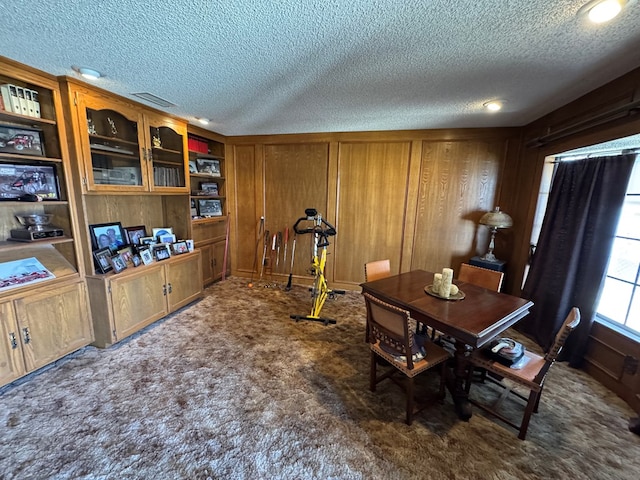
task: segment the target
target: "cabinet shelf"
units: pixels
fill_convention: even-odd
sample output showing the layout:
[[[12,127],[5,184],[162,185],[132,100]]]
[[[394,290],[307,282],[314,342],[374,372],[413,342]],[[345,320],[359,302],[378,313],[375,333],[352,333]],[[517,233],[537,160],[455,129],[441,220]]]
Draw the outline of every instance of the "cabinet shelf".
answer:
[[[2,251],[17,250],[21,249],[26,251],[31,248],[46,245],[50,245],[66,243],[70,243],[74,241],[74,239],[69,237],[55,237],[53,238],[33,241],[29,241],[11,240],[0,241],[0,250]]]
[[[176,154],[182,156],[182,152],[178,150],[171,149],[160,147],[152,147],[152,151],[154,152],[165,153]]]
[[[118,137],[113,137],[105,136],[97,134],[93,134],[89,135],[90,140],[96,139],[97,140],[112,142],[116,142],[133,146],[137,151],[138,145],[138,143],[120,138]],[[92,146],[93,148],[93,143]]]
[[[90,146],[92,151],[94,150],[101,154],[104,152],[107,152],[111,154],[128,157],[128,158],[136,156],[136,152],[106,145],[92,143]]]
[[[224,156],[206,154],[199,152],[193,151],[189,151],[189,155],[196,158],[203,159],[207,159],[224,160]]]
[[[218,180],[223,181],[225,177],[221,176],[215,176],[210,174],[204,173],[196,173],[192,172],[189,174],[191,177],[198,178],[212,180]]]
[[[44,162],[58,163],[62,163],[62,159],[54,157],[50,157],[35,155],[14,154],[10,153],[0,152],[0,157],[3,160],[8,160],[15,161],[18,163]]]
[[[39,125],[56,125],[56,121],[44,118],[34,117],[10,112],[4,111],[0,111],[0,121],[16,122],[20,125],[30,124],[35,127]]]

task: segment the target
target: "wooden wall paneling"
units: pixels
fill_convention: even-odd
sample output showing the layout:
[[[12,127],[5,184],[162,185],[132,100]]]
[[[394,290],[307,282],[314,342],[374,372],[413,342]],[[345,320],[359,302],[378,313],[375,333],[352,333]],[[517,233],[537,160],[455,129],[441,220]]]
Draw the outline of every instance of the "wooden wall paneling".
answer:
[[[335,281],[358,284],[364,281],[364,264],[369,261],[389,258],[393,271],[398,272],[402,256],[402,244],[411,149],[411,142],[344,142],[340,143],[338,170],[338,215],[337,222],[340,227],[335,252]]]
[[[164,225],[165,220],[163,213],[162,196],[158,195],[85,195],[84,201],[87,217],[92,219],[91,224],[97,224],[111,222],[121,222],[123,227],[140,225],[146,223],[141,219],[147,219],[146,226],[147,232],[150,236],[152,228],[161,227],[168,227],[172,225]]]
[[[477,253],[485,250],[488,243],[488,230],[478,225],[480,217],[495,206],[504,156],[504,141],[461,140],[424,142],[423,149],[418,212],[411,268],[438,271],[445,267],[458,268],[461,263]],[[496,253],[499,258],[501,251],[496,248]]]
[[[283,233],[286,226],[290,228],[289,260],[293,238],[293,226],[297,219],[304,216],[305,208],[314,208],[332,224],[331,216],[327,213],[329,145],[325,143],[291,144],[265,145],[265,179],[264,183],[265,199],[266,227],[272,235],[279,231]],[[293,275],[309,277],[308,271],[310,267],[312,234],[298,236],[297,241]],[[285,269],[280,261],[279,270],[282,275],[289,273],[290,262]]]
[[[227,194],[233,196],[234,200],[232,214],[232,220],[235,232],[231,246],[231,264],[237,271],[242,272],[250,276],[252,270],[260,220],[260,216],[264,215],[263,210],[261,169],[262,163],[257,161],[255,145],[237,145],[233,150],[232,166],[233,172],[233,183],[227,182]],[[260,258],[261,251],[258,255],[258,273]]]
[[[190,216],[186,213],[190,211],[190,205],[189,196],[185,195],[167,195],[162,197],[164,217],[162,226],[171,227],[177,239],[193,239]],[[134,226],[132,225],[123,225],[126,226]]]
[[[420,185],[420,174],[422,159],[422,150],[423,142],[420,140],[413,140],[411,144],[411,149],[410,162],[407,185],[407,189],[405,213],[405,223],[403,229],[403,244],[401,250],[402,254],[398,273],[411,270],[412,253],[414,248],[415,232],[417,223]]]

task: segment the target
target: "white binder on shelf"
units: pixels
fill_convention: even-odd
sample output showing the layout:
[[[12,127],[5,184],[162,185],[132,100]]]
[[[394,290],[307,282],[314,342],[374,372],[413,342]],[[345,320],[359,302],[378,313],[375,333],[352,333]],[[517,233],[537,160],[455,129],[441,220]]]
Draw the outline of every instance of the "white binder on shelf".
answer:
[[[20,113],[22,112],[19,101],[17,91],[17,87],[12,84],[3,84],[3,93],[5,87],[8,92],[8,101],[3,98],[5,105],[6,111],[16,113]]]
[[[29,110],[26,97],[25,94],[25,89],[22,87],[16,87],[17,91],[17,94],[19,99],[20,111],[15,113],[20,113],[27,116],[29,115]]]
[[[34,117],[40,118],[41,116],[39,99],[39,95],[38,91],[34,90],[30,90],[34,108]]]
[[[24,91],[25,96],[28,109],[28,115],[32,117],[34,117],[35,116],[33,99],[32,98],[32,90],[25,88]]]

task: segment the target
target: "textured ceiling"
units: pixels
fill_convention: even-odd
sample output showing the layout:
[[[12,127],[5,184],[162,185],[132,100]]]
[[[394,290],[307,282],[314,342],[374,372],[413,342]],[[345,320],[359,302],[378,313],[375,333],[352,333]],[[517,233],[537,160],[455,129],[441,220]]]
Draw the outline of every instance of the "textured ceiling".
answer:
[[[149,92],[177,105],[164,110],[194,121],[194,116],[213,119],[208,129],[227,135],[509,126],[521,126],[640,65],[640,3],[633,4],[610,24],[592,26],[576,13],[587,0],[474,1],[460,0],[218,0],[179,0],[151,2],[136,0],[13,0],[3,2],[3,24],[0,30],[0,54],[56,75],[76,75],[71,65],[93,67],[107,76],[97,82],[101,87],[128,97],[135,92]],[[495,114],[484,113],[482,103],[494,99],[503,99],[506,108]]]

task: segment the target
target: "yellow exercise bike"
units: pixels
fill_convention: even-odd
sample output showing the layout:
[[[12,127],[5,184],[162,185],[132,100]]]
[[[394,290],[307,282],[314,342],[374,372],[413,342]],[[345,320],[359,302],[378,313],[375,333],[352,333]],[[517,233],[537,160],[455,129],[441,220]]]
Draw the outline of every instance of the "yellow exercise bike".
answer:
[[[306,320],[323,322],[326,325],[331,324],[335,324],[337,320],[320,317],[320,313],[327,298],[334,298],[336,294],[344,294],[344,290],[333,290],[329,289],[324,273],[327,257],[327,248],[329,245],[329,237],[337,234],[336,229],[319,214],[316,209],[309,208],[305,210],[305,216],[298,219],[293,227],[296,234],[313,234],[313,241],[312,246],[313,254],[311,268],[311,273],[314,277],[314,282],[311,288],[312,298],[312,306],[310,315],[290,315],[291,318],[297,321],[302,320]]]

